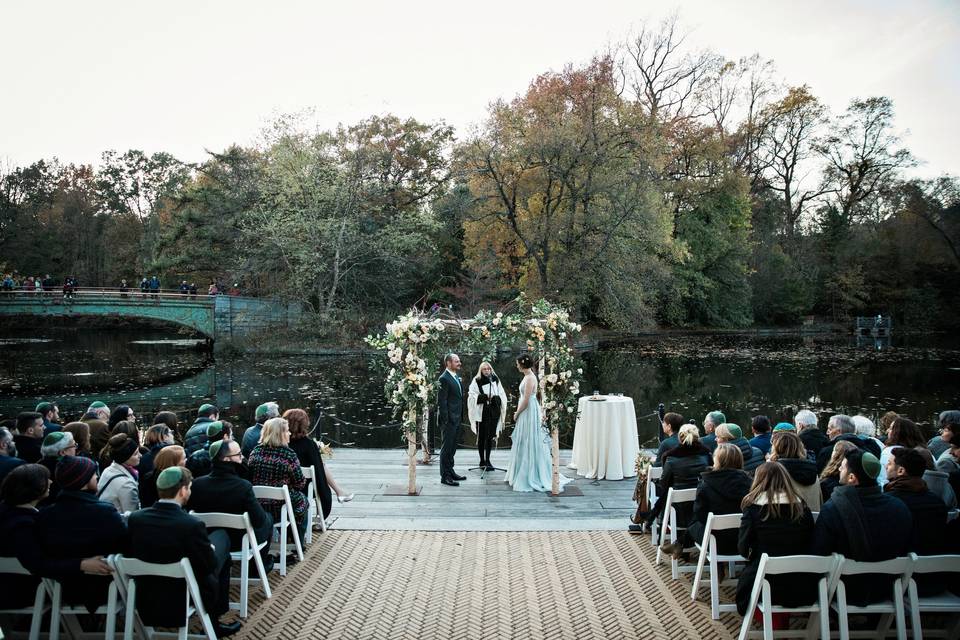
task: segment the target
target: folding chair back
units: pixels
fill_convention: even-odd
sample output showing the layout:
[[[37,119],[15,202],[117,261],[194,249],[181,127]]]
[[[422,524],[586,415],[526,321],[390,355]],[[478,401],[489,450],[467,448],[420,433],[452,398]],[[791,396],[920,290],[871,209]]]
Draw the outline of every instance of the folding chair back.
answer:
[[[917,575],[936,573],[952,574],[954,578],[949,578],[945,584],[960,584],[960,555],[920,556],[911,552],[910,557],[912,561],[911,574],[908,585],[908,595],[913,636],[916,640],[922,638],[921,613],[954,614],[960,613],[960,597],[948,591],[933,596],[923,597],[919,596],[915,579]],[[945,631],[945,637],[952,638],[960,637],[960,616]]]
[[[15,608],[6,608],[0,602],[0,614],[21,615],[31,615],[31,622],[29,636],[29,640],[35,640],[39,639],[41,623],[46,609],[46,589],[39,579],[35,592],[33,607]],[[0,576],[11,575],[28,576],[32,575],[27,569],[23,567],[17,558],[0,557]]]
[[[150,563],[120,555],[110,557],[118,579],[123,582],[123,590],[126,603],[124,638],[133,638],[133,630],[134,620],[140,620],[136,612],[137,578],[146,577],[161,577],[184,580],[186,584],[186,611],[183,625],[179,629],[179,638],[183,639],[187,638],[191,615],[195,614],[201,619],[206,639],[217,640],[211,619],[205,610],[195,576],[189,558],[183,558],[179,562],[166,564]],[[149,637],[154,634],[152,627],[144,627]]]
[[[258,580],[249,576],[249,561],[253,560],[257,568],[260,582],[266,598],[271,598],[271,592],[267,575],[259,551],[268,544],[268,540],[258,544],[248,513],[238,514],[232,514],[215,512],[211,513],[199,513],[191,510],[191,515],[201,520],[208,529],[231,529],[244,531],[240,551],[231,553],[231,560],[240,562],[241,574],[240,578],[231,578],[231,582],[238,582],[240,586],[240,599],[238,603],[231,602],[230,607],[239,611],[240,617],[246,618],[248,614],[249,582]]]
[[[836,601],[833,607],[837,612],[837,616],[841,640],[847,640],[851,637],[848,622],[848,614],[880,614],[879,627],[868,632],[866,637],[883,638],[888,634],[891,618],[896,618],[897,638],[906,638],[906,627],[904,601],[904,595],[912,569],[912,561],[908,556],[879,562],[861,562],[843,558],[835,575],[830,590]],[[848,603],[844,576],[866,575],[865,574],[894,576],[890,598],[864,606],[853,606]]]
[[[62,585],[58,579],[43,577],[41,583],[51,601],[51,611],[49,640],[58,640],[61,629],[61,623],[66,629],[71,639],[83,634],[76,615],[86,615],[90,612],[85,605],[64,605],[62,599]],[[98,607],[93,613],[106,616],[105,633],[107,638],[112,638],[115,631],[116,617],[116,584],[112,581],[108,588],[107,603]]]
[[[312,544],[312,532],[314,524],[319,524],[322,532],[326,532],[326,525],[320,501],[316,469],[312,465],[307,467],[300,467],[304,476],[309,482],[309,488],[307,497],[308,501],[308,520],[309,524],[307,528],[304,543],[307,544]]]
[[[271,500],[282,501],[280,522],[274,522],[274,532],[279,534],[280,572],[281,576],[286,576],[287,536],[288,528],[294,541],[299,560],[303,561],[303,552],[288,487],[284,485],[278,487],[259,485],[254,485],[253,490],[256,497],[261,500]]]
[[[648,508],[652,511],[658,499],[657,492],[657,481],[661,479],[663,472],[663,467],[656,467],[650,466],[647,471],[647,496]],[[657,546],[659,542],[658,539],[659,529],[655,525],[651,527],[651,544]]]
[[[670,543],[676,543],[679,531],[686,527],[679,527],[677,521],[676,505],[687,502],[691,503],[695,500],[697,488],[681,489],[670,488],[666,500],[660,536],[661,545],[669,537]],[[676,580],[679,576],[679,562],[671,557],[672,578]],[[656,564],[660,564],[662,552],[658,546]]]
[[[726,555],[719,555],[715,533],[719,531],[739,529],[742,513],[717,515],[711,512],[707,518],[702,541],[694,544],[700,551],[691,593],[692,600],[696,601],[702,582],[701,578],[705,563],[709,562],[709,579],[711,602],[711,614],[713,619],[718,619],[721,612],[736,611],[736,603],[719,604],[719,569],[720,563],[727,562],[732,574],[732,569],[735,562],[744,562],[748,560],[738,554]]]
[[[830,602],[829,589],[842,558],[838,553],[828,557],[805,555],[772,557],[765,553],[761,557],[747,610],[743,618],[739,639],[744,640],[750,636],[762,633],[764,638],[773,638],[772,613],[811,613],[806,630],[798,630],[798,634],[807,637],[811,635],[815,625],[819,624],[821,639],[829,640],[830,636],[828,611]],[[817,601],[813,605],[794,607],[779,606],[772,603],[770,584],[766,577],[773,575],[792,574],[797,573],[812,574],[819,575]],[[763,620],[763,631],[750,631],[754,613],[758,607],[761,611]],[[778,631],[778,638],[787,634]]]

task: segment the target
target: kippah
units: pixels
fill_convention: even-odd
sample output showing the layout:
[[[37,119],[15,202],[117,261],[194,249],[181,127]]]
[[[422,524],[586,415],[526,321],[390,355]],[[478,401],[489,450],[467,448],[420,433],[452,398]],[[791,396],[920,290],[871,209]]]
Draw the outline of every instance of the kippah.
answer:
[[[173,466],[163,470],[157,478],[156,483],[157,488],[162,490],[171,488],[180,483],[183,477],[183,472],[181,467],[177,466]]]
[[[61,440],[66,437],[67,432],[58,431],[51,433],[44,438],[42,443],[42,447],[45,447],[57,444]]]
[[[204,404],[200,406],[198,410],[198,414],[202,414],[207,411],[211,409],[215,408],[214,405],[208,404]]]
[[[43,440],[41,446],[41,455],[44,457],[53,457],[58,456],[66,449],[73,445],[75,441],[72,433],[61,431],[49,433]]]
[[[94,409],[108,408],[107,407],[107,406],[104,402],[100,401],[95,401],[89,405],[89,408]]]
[[[738,439],[744,436],[741,428],[737,425],[733,423],[727,423],[727,427],[734,439]]]
[[[268,414],[270,410],[269,403],[265,403],[258,406],[255,411],[255,416],[257,420],[264,417]]]
[[[794,425],[790,423],[784,422],[780,422],[774,427],[774,431],[794,431],[795,429]]]
[[[39,403],[35,408],[35,412],[42,413],[52,410],[54,403],[44,401]]]
[[[212,438],[217,436],[221,434],[224,430],[222,421],[215,421],[208,424],[206,432],[207,438]]]
[[[880,461],[870,452],[864,452],[861,458],[861,464],[866,474],[873,479],[877,478],[881,469]]]
[[[225,441],[223,440],[218,440],[210,445],[209,450],[209,456],[212,461],[216,461],[219,453]]]

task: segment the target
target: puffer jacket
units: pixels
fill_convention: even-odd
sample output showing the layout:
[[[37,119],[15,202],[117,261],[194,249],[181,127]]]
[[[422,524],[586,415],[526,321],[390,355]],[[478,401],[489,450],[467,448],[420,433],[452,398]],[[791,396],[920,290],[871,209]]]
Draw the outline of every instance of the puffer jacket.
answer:
[[[193,454],[203,448],[208,442],[207,429],[209,425],[213,420],[206,417],[202,417],[197,419],[184,436],[184,445],[185,453],[188,458]]]
[[[665,496],[668,488],[684,489],[695,488],[698,484],[700,476],[711,463],[711,456],[708,450],[699,444],[691,446],[682,444],[664,454],[664,469],[660,484]]]
[[[742,469],[722,469],[714,471],[706,471],[702,474],[693,509],[693,516],[689,526],[690,537],[696,542],[702,542],[708,514],[713,513],[717,515],[741,513],[741,503],[743,498],[750,490],[752,483],[751,479]],[[737,529],[719,531],[715,533],[719,554],[737,554]]]
[[[751,446],[748,440],[742,436],[730,443],[740,448],[744,461],[744,471],[751,475],[754,473],[755,469],[765,462],[765,457],[762,451],[756,447]]]
[[[807,507],[813,512],[819,512],[822,502],[822,493],[816,467],[816,463],[808,459],[778,459],[777,461],[785,468],[790,476],[794,490],[804,501]]]

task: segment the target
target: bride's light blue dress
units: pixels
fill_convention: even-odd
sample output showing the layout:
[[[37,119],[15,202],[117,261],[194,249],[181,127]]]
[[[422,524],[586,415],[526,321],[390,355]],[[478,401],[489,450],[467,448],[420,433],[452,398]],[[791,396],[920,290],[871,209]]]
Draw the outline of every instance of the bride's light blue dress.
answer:
[[[526,408],[519,416],[511,436],[512,442],[511,451],[506,473],[506,481],[515,491],[524,492],[536,491],[547,492],[552,491],[552,473],[551,440],[549,434],[541,427],[541,410],[535,393],[530,398]],[[560,479],[561,486],[570,481],[561,474]],[[523,380],[520,386],[520,402],[523,401]]]

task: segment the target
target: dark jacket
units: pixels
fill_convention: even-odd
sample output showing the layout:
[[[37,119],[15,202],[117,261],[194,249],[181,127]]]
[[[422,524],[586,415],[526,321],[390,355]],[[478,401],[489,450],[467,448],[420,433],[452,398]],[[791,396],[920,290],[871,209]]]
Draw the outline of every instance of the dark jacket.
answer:
[[[313,466],[317,477],[317,485],[322,513],[325,520],[332,510],[332,494],[327,482],[324,465],[318,446],[310,437],[291,439],[289,446],[296,454],[302,467]],[[306,491],[308,496],[312,490],[308,481]]]
[[[909,550],[920,555],[937,555],[950,553],[947,539],[946,506],[938,496],[929,491],[921,478],[911,478],[899,477],[883,486],[885,494],[902,500],[907,506],[913,518],[913,528]],[[921,596],[936,595],[946,587],[946,577],[938,574],[925,574],[915,576]]]
[[[830,440],[824,431],[817,427],[806,427],[798,434],[808,453],[812,452],[816,456],[822,448],[830,444]]]
[[[445,370],[438,380],[440,386],[438,393],[438,426],[441,431],[448,426],[459,427],[462,419],[463,407],[463,394],[462,383],[458,384],[452,375]]]
[[[62,490],[54,503],[39,512],[36,522],[36,536],[41,549],[49,558],[62,560],[79,557],[106,556],[115,553],[126,553],[129,547],[129,540],[123,519],[112,504],[98,500],[94,493],[82,491]],[[102,576],[79,575],[62,579],[64,600],[69,603],[81,603],[92,609],[104,604],[111,578]]]
[[[693,509],[693,513],[689,528],[689,532],[694,542],[702,542],[706,522],[709,512],[717,515],[741,513],[741,500],[749,492],[752,482],[751,478],[741,469],[723,469],[715,471],[706,471],[702,473]],[[732,529],[720,531],[714,534],[717,541],[719,554],[735,554],[737,545],[737,531]]]
[[[244,432],[241,443],[241,449],[245,458],[249,458],[254,448],[258,445],[262,430],[263,424],[257,423],[250,427]]]
[[[207,429],[209,425],[213,420],[207,417],[202,417],[197,419],[184,436],[184,447],[187,458],[200,449],[208,442]]]
[[[834,490],[829,501],[823,504],[815,527],[813,554],[826,555],[837,552],[850,559],[869,562],[886,560],[904,556],[909,552],[913,531],[912,515],[904,502],[896,498],[882,493],[880,487],[875,485],[861,487],[844,484]],[[845,580],[848,601],[860,607],[890,596],[891,580],[879,579],[875,575],[849,577]]]
[[[701,444],[711,453],[716,449],[717,445],[715,432],[703,436],[700,440]]]
[[[42,438],[35,438],[21,434],[17,434],[13,436],[19,458],[28,463],[39,463],[42,458]]]
[[[678,436],[675,434],[667,438],[666,438],[659,444],[653,466],[662,466],[664,453],[679,446],[679,441]]]
[[[734,440],[731,443],[739,448],[743,456],[744,462],[744,471],[752,475],[756,468],[760,466],[765,460],[764,454],[757,448],[752,446],[743,436]]]
[[[139,475],[138,482],[140,504],[141,508],[146,508],[154,505],[158,499],[158,492],[156,486],[156,470],[154,469],[147,473]]]
[[[38,513],[36,509],[16,507],[0,504],[0,540],[4,541],[0,549],[0,557],[16,557],[24,567],[35,575],[31,576],[5,575],[0,582],[0,600],[5,608],[18,608],[32,605],[39,580],[38,576],[56,577],[80,573],[80,558],[58,560],[45,555],[39,545],[35,533],[35,523]]]
[[[56,432],[62,431],[63,429],[62,425],[48,421],[45,417],[43,420],[44,428],[44,438],[51,433]]]
[[[132,548],[132,556],[143,561],[155,563],[174,563],[185,557],[189,559],[198,584],[205,607],[210,607],[217,599],[219,587],[217,577],[221,563],[216,556],[206,529],[202,522],[191,516],[175,503],[159,502],[152,507],[132,513],[129,519],[129,526]],[[185,581],[166,578],[143,578],[138,580],[138,589],[136,607],[144,623],[149,626],[182,627],[185,614]],[[209,611],[215,620],[222,612]]]
[[[820,448],[817,454],[817,466],[818,472],[822,472],[828,463],[832,455],[835,443],[840,440],[846,440],[851,442],[861,449],[870,452],[879,459],[881,455],[881,449],[874,440],[870,438],[861,438],[855,434],[841,434]]]
[[[4,455],[0,455],[0,485],[9,472],[13,469],[25,463],[25,462],[22,458]]]
[[[664,470],[660,481],[660,485],[665,497],[669,488],[684,489],[694,488],[698,485],[701,473],[711,464],[711,455],[700,443],[690,446],[682,444],[664,453]]]
[[[822,504],[827,502],[836,488],[840,486],[839,479],[839,475],[832,476],[829,476],[825,478],[821,478],[820,484],[822,500]]]
[[[271,519],[255,496],[250,482],[240,477],[237,463],[220,461],[213,463],[211,473],[193,481],[191,495],[186,509],[203,513],[214,512],[236,514],[248,513],[253,530],[262,529]],[[233,549],[239,549],[242,540],[243,532],[232,529],[228,531]]]
[[[772,445],[772,432],[768,432],[757,435],[749,440],[750,445],[760,450],[765,455],[769,453]]]
[[[145,475],[153,471],[154,467],[154,460],[157,453],[163,448],[170,445],[166,443],[159,443],[151,446],[142,453],[140,462],[137,467],[139,473],[141,478]]]
[[[780,556],[809,554],[815,524],[810,512],[806,507],[800,521],[794,521],[787,518],[775,518],[769,511],[769,506],[752,504],[744,510],[738,537],[738,552],[749,560],[738,580],[736,591],[736,601],[739,614],[745,616],[762,554],[766,553],[771,556]],[[801,606],[812,603],[817,598],[817,577],[811,574],[794,574],[770,577],[771,595],[775,604],[786,606]]]

